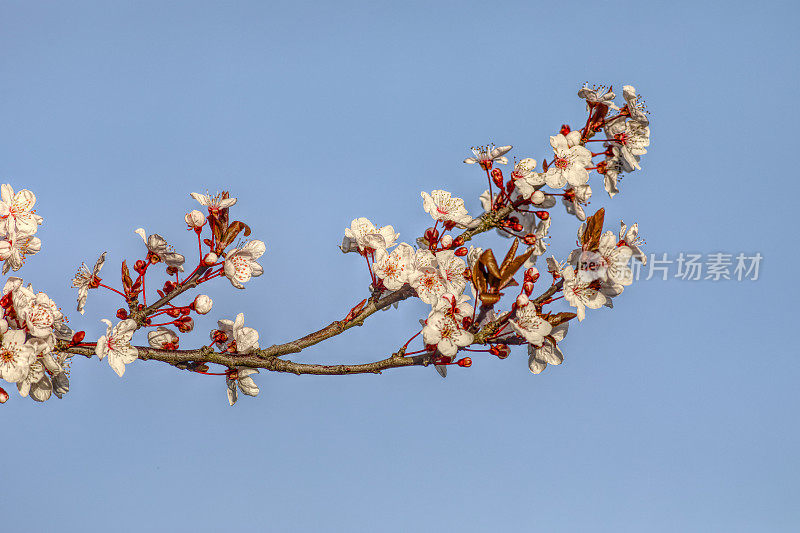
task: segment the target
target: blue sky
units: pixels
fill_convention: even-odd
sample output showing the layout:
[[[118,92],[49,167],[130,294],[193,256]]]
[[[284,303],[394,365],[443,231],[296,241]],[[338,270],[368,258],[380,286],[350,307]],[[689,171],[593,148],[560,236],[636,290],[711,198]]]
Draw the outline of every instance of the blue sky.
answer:
[[[761,277],[756,281],[643,281],[569,331],[564,365],[531,376],[521,351],[504,361],[483,358],[443,380],[430,368],[401,369],[378,376],[330,377],[259,375],[260,397],[228,407],[221,380],[181,373],[156,363],[136,362],[120,380],[105,363],[79,358],[72,366],[72,390],[65,400],[39,405],[14,395],[0,410],[2,436],[0,526],[3,530],[118,531],[216,530],[245,526],[274,531],[794,531],[800,518],[796,502],[800,432],[795,425],[800,369],[792,336],[797,240],[789,218],[798,189],[790,138],[797,125],[797,5],[791,2],[553,3],[393,2],[0,2],[0,180],[36,192],[43,250],[19,274],[70,311],[76,297],[68,282],[78,265],[108,249],[107,280],[143,251],[136,227],[163,234],[181,250],[194,249],[182,215],[197,206],[187,193],[228,188],[239,198],[235,213],[267,244],[263,276],[236,293],[224,280],[208,289],[216,307],[181,346],[199,345],[216,320],[243,311],[265,346],[290,340],[342,316],[366,294],[367,277],[359,258],[337,252],[344,227],[358,215],[394,227],[409,241],[430,225],[418,193],[443,187],[464,198],[473,214],[485,185],[476,169],[460,163],[472,144],[514,144],[512,155],[550,158],[548,139],[563,122],[580,123],[584,110],[575,93],[583,82],[633,84],[646,98],[651,114],[652,143],[641,170],[623,181],[621,195],[609,202],[596,178],[592,208],[606,207],[609,222],[638,220],[650,253],[762,253]],[[397,311],[377,315],[364,327],[296,356],[299,361],[370,361],[395,351],[413,332],[426,307],[408,301]],[[94,291],[84,317],[71,312],[71,325],[96,340],[120,303]],[[556,208],[552,252],[568,253],[578,224]],[[507,243],[490,235],[482,244],[503,248]]]

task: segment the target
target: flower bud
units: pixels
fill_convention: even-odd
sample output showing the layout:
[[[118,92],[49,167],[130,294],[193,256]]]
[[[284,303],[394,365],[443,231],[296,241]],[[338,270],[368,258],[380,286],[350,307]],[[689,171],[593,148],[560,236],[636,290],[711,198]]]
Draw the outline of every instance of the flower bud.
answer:
[[[207,254],[206,254],[203,260],[204,265],[209,266],[213,265],[217,262],[218,258],[218,257],[215,253],[211,252]]]
[[[177,348],[179,344],[179,339],[176,333],[165,327],[161,326],[155,330],[148,332],[147,336],[149,345],[154,348],[159,349],[166,349],[168,350]]]
[[[517,307],[519,308],[527,306],[529,304],[529,300],[526,294],[523,292],[517,297],[516,302]],[[524,286],[523,289],[524,291]]]
[[[446,235],[442,237],[441,242],[441,246],[445,249],[447,249],[451,247],[454,241],[453,237],[449,235]]]
[[[545,211],[536,211],[535,214],[539,219],[544,220],[546,220],[550,217],[549,212]]]
[[[460,236],[456,238],[455,238],[452,244],[455,247],[459,247],[463,245],[464,241],[464,239]]]
[[[208,313],[212,309],[213,301],[209,296],[205,295],[198,295],[195,299],[192,305],[193,309],[199,314],[203,315]]]
[[[494,168],[491,172],[491,176],[493,181],[499,188],[503,189],[504,182],[502,170],[498,168]]]
[[[85,337],[85,331],[77,331],[73,336],[71,340],[71,344],[74,345],[80,344],[84,339]]]
[[[534,283],[531,281],[527,281],[523,283],[523,289],[524,293],[528,296],[530,296],[533,291],[534,287]]]
[[[537,267],[531,267],[525,270],[524,277],[524,281],[529,282],[527,281],[534,282],[539,279],[539,273]]]
[[[462,257],[467,255],[469,251],[468,250],[466,247],[460,247],[462,248],[458,248],[455,252],[455,255],[458,256]]]
[[[439,234],[438,230],[432,227],[430,227],[425,231],[424,235],[425,239],[430,243],[436,242],[438,240]]]
[[[203,227],[206,221],[205,215],[201,212],[197,210],[193,210],[184,216],[188,227],[193,229],[198,230]]]
[[[147,263],[143,260],[137,260],[134,265],[134,269],[137,273],[141,275],[145,270],[147,266]]]
[[[458,366],[466,368],[470,367],[472,365],[472,361],[470,357],[466,357],[462,359],[461,359],[457,362]]]
[[[531,195],[531,202],[534,204],[538,205],[545,201],[545,195],[542,191],[538,190]]]
[[[528,233],[530,234],[525,235],[522,240],[525,244],[529,246],[533,246],[536,242],[536,236],[533,234]]]
[[[564,136],[568,135],[571,131],[571,129],[569,125],[565,124],[563,124],[560,129],[560,134],[564,135]]]
[[[175,321],[176,326],[180,332],[184,333],[192,331],[194,328],[194,320],[190,317],[183,317]]]
[[[0,404],[2,404],[9,400],[9,394],[1,387],[0,388]]]
[[[119,308],[116,312],[116,317],[120,319],[121,320],[127,319],[128,317],[128,312],[123,308]]]

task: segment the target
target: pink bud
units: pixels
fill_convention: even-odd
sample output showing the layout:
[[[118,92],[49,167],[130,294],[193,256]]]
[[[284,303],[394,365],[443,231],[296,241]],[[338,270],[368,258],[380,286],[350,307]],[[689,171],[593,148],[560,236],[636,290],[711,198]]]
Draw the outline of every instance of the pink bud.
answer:
[[[442,247],[445,249],[449,249],[453,243],[454,240],[452,236],[448,235],[444,235],[446,236],[443,236],[440,242]]]
[[[538,205],[542,203],[545,199],[545,194],[541,191],[537,190],[532,194],[531,199],[532,203]]]
[[[215,253],[211,252],[204,257],[203,261],[206,266],[210,266],[215,264],[218,259],[218,257]]]

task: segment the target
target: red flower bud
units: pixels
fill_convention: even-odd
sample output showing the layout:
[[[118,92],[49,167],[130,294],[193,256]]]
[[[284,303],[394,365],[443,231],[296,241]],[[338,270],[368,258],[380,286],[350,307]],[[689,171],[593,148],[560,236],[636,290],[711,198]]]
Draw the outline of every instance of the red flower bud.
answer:
[[[564,124],[561,126],[560,133],[565,136],[571,132],[571,129],[569,125],[565,124]]]
[[[494,168],[491,172],[491,176],[493,181],[498,187],[502,189],[504,181],[503,176],[502,170],[498,168]]]
[[[466,368],[470,367],[472,365],[472,361],[470,357],[466,357],[462,359],[461,359],[457,362],[458,366]]]
[[[143,274],[146,269],[147,265],[146,261],[141,260],[137,260],[134,265],[134,269],[139,275]]]
[[[460,236],[456,238],[455,238],[452,245],[454,247],[459,247],[463,245],[464,243],[464,239]]]
[[[467,255],[468,253],[468,249],[465,247],[460,247],[462,248],[459,248],[455,251],[455,255],[458,256],[462,257]]]
[[[73,336],[71,340],[71,345],[75,345],[79,344],[84,340],[85,336],[85,331],[77,331]]]
[[[536,242],[536,236],[533,234],[528,234],[523,237],[523,242],[529,246],[533,246]]]
[[[545,211],[536,211],[535,214],[539,219],[544,220],[546,220],[550,217],[549,212]]]
[[[125,309],[121,308],[119,308],[116,312],[116,317],[120,319],[121,320],[127,319],[128,317],[128,313]]]
[[[534,283],[531,281],[527,281],[523,283],[523,289],[524,293],[528,296],[530,296],[533,291],[534,287]]]
[[[2,404],[9,400],[9,394],[1,387],[0,388],[0,404]]]

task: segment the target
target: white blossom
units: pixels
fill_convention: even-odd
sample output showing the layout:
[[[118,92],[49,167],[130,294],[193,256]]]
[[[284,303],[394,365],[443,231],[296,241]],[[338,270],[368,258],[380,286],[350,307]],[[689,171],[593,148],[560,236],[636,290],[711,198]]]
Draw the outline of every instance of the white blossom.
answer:
[[[630,120],[626,121],[622,118],[609,123],[605,129],[607,137],[612,140],[607,144],[618,146],[620,155],[627,165],[633,169],[640,169],[639,160],[641,155],[647,154],[647,148],[650,143],[649,137],[650,133],[648,126],[634,120]]]
[[[424,210],[430,214],[434,220],[448,222],[452,222],[458,225],[465,225],[472,221],[472,217],[468,213],[464,205],[463,199],[452,197],[450,192],[442,190],[434,190],[430,195],[426,192],[421,192]]]
[[[443,355],[452,358],[456,353],[459,347],[469,346],[474,339],[474,335],[463,329],[453,317],[443,312],[432,310],[422,331],[423,335],[423,339],[426,345],[436,345],[439,352]]]
[[[134,231],[141,236],[149,252],[152,261],[154,260],[164,262],[167,266],[176,268],[182,272],[185,259],[183,255],[176,253],[163,237],[157,234],[153,234],[148,237],[142,227]]]
[[[15,194],[10,184],[2,184],[0,188],[0,232],[8,235],[31,236],[35,233],[43,219],[32,211],[36,201],[34,193],[26,189],[20,190]]]
[[[38,237],[20,234],[15,235],[11,240],[0,242],[0,259],[5,261],[2,270],[2,274],[6,274],[10,270],[17,271],[21,269],[27,255],[34,255],[41,250],[41,241]]]
[[[626,106],[629,112],[631,119],[636,121],[644,125],[649,125],[649,120],[645,103],[641,96],[637,95],[635,87],[626,84],[623,88],[623,97],[626,102]]]
[[[564,196],[562,197],[562,201],[566,209],[567,213],[573,215],[580,220],[585,222],[586,216],[582,205],[586,205],[591,197],[592,193],[591,187],[588,185],[581,185],[567,189]]]
[[[247,282],[253,277],[257,277],[263,275],[263,267],[255,261],[264,254],[266,249],[264,242],[257,240],[253,240],[248,242],[240,248],[235,249],[229,252],[225,260],[223,269],[225,275],[230,281],[233,286],[239,289],[244,289],[243,283]]]
[[[553,328],[548,336],[545,337],[542,346],[529,345],[528,348],[529,357],[528,364],[530,371],[535,374],[539,374],[545,369],[548,364],[553,365],[559,365],[564,361],[564,356],[558,345],[565,337],[567,333],[569,323],[565,322]]]
[[[415,253],[414,249],[406,243],[400,243],[390,254],[385,248],[377,249],[375,256],[375,261],[373,265],[373,269],[376,276],[381,279],[385,287],[390,290],[396,290],[401,288],[404,284],[408,282],[410,273],[413,272]]]
[[[563,279],[563,289],[564,297],[572,307],[576,307],[578,320],[581,321],[585,318],[585,308],[597,309],[603,306],[607,301],[606,295],[600,292],[599,287],[594,284],[599,284],[598,280],[588,281],[577,275],[571,266],[566,266],[561,272]]]
[[[587,111],[591,108],[590,104],[594,105],[601,104],[615,110],[619,109],[614,103],[615,93],[611,91],[611,89],[602,85],[589,87],[586,83],[577,93],[579,97],[585,99],[587,103]]]
[[[640,247],[644,242],[638,235],[638,223],[634,223],[628,229],[623,221],[619,221],[621,226],[619,236],[619,240],[632,250],[632,258],[639,260],[642,264],[646,264],[647,258],[646,254],[643,253]]]
[[[568,183],[573,186],[584,185],[590,177],[586,168],[591,165],[591,152],[584,147],[579,145],[580,131],[572,131],[566,137],[562,134],[550,137],[550,141],[555,157],[545,175],[546,185],[558,190]]]
[[[208,208],[209,213],[217,215],[221,209],[229,208],[236,204],[238,198],[224,198],[222,193],[212,196],[210,194],[190,193],[190,196],[196,200],[202,205]]]
[[[89,289],[96,287],[100,280],[98,276],[99,272],[104,264],[106,252],[103,252],[96,262],[91,272],[85,263],[82,264],[73,279],[72,283],[72,287],[78,289],[77,310],[83,315],[85,312],[85,305],[87,298]]]
[[[244,327],[244,313],[238,313],[234,321],[227,319],[222,319],[218,320],[218,328],[227,335],[228,339],[235,343],[235,351],[238,353],[252,353],[260,348],[258,340],[260,335],[254,328]],[[222,349],[228,347],[223,343],[218,343],[218,347]]]
[[[179,342],[179,338],[176,332],[160,325],[156,330],[149,331],[147,335],[149,344],[152,348],[161,349],[177,349]]]
[[[125,371],[125,365],[131,363],[137,359],[138,355],[138,350],[129,343],[136,328],[136,322],[131,319],[125,319],[112,328],[112,323],[106,319],[100,320],[107,325],[106,335],[101,336],[96,345],[95,352],[99,359],[102,360],[107,356],[109,365],[121,378]]]
[[[29,368],[36,358],[33,346],[26,342],[26,334],[24,330],[18,329],[10,329],[3,334],[2,342],[0,346],[0,378],[12,383],[15,383],[25,378],[28,374]]]
[[[255,397],[260,392],[251,375],[258,373],[258,369],[237,367],[235,373],[231,374],[226,377],[227,395],[230,407],[234,405],[238,399],[238,394],[237,387],[244,394]]]
[[[541,346],[544,340],[544,336],[550,334],[552,327],[550,323],[538,314],[534,305],[529,304],[522,307],[518,307],[514,319],[510,319],[509,322],[514,331],[525,339],[528,343],[537,346]]]
[[[344,253],[357,251],[364,254],[380,249],[387,249],[393,246],[399,236],[391,225],[389,225],[378,228],[367,218],[362,217],[353,220],[349,228],[345,228],[345,236],[340,248]]]
[[[464,163],[471,164],[479,163],[485,168],[490,168],[494,162],[502,164],[508,164],[508,159],[504,155],[512,149],[511,145],[497,147],[492,144],[489,145],[472,147],[471,150],[475,156],[464,159]]]

